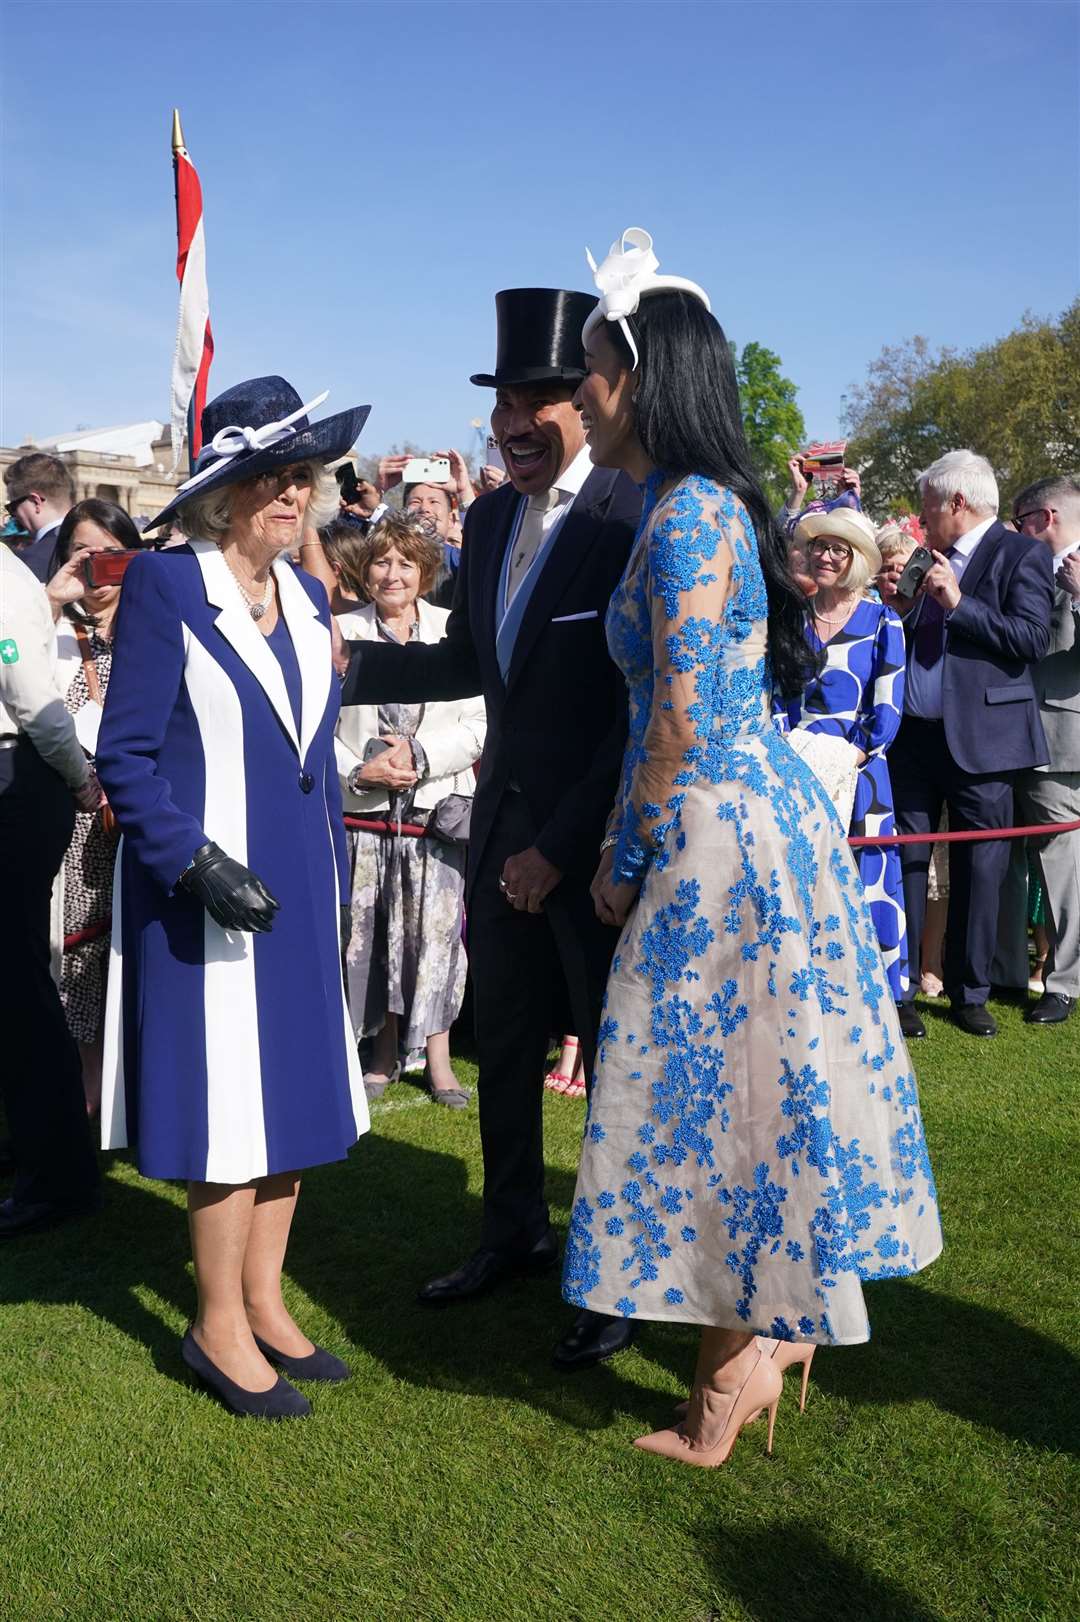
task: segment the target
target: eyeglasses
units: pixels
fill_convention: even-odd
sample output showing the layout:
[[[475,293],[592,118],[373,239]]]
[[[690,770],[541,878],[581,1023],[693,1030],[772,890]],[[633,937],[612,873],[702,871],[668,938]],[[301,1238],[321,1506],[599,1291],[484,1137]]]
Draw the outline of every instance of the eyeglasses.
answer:
[[[809,544],[809,553],[814,556],[831,556],[835,558],[850,560],[853,555],[851,547],[845,543],[822,540],[812,540]]]
[[[5,511],[14,519],[16,515],[16,509],[24,502],[34,498],[34,492],[27,491],[12,499],[5,502]]]
[[[1014,514],[1014,522],[1019,530],[1028,519],[1040,516],[1043,512],[1055,517],[1058,510],[1046,507],[1041,507],[1036,509],[1032,509],[1022,514]]]

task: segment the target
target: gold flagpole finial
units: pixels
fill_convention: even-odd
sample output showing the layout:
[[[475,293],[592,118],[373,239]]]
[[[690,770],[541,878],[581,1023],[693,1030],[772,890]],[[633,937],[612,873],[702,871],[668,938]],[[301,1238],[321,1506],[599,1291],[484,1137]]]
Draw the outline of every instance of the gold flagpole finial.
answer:
[[[174,155],[186,149],[182,131],[179,110],[174,107],[173,112],[172,137],[172,151]]]

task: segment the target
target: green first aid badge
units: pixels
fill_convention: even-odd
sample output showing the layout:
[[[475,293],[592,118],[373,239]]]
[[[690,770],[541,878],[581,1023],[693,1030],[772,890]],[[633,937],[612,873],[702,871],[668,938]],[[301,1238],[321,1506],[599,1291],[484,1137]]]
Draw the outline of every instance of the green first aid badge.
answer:
[[[0,640],[0,660],[3,664],[10,665],[18,662],[20,656],[17,644],[14,639],[8,639]]]

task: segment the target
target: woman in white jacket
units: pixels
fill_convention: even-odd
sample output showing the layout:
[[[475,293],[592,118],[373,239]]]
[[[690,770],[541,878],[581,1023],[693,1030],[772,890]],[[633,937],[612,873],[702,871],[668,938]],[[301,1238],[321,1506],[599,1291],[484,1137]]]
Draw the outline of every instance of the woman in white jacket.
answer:
[[[449,1061],[449,1029],[462,1005],[466,972],[462,925],[466,847],[400,829],[423,827],[434,809],[450,795],[472,798],[475,764],[482,751],[487,727],[483,700],[472,698],[424,705],[355,706],[343,709],[337,730],[336,749],[346,815],[369,825],[351,832],[353,932],[347,958],[349,997],[357,1037],[373,1037],[370,1067],[364,1078],[369,1099],[379,1096],[398,1074],[399,1049],[426,1048],[426,1079],[434,1101],[455,1108],[466,1108],[469,1096],[458,1086]],[[367,602],[363,608],[337,617],[345,640],[441,641],[449,613],[422,600],[439,570],[442,548],[416,522],[395,513],[386,515],[368,534],[342,540],[337,561],[342,585]]]

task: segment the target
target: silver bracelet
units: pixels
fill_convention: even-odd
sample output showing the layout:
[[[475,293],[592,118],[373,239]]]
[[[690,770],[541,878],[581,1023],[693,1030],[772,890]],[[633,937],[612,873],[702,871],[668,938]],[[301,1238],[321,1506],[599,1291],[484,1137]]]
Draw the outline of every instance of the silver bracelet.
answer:
[[[606,851],[615,847],[618,843],[618,834],[613,833],[605,836],[600,846],[600,855]]]

